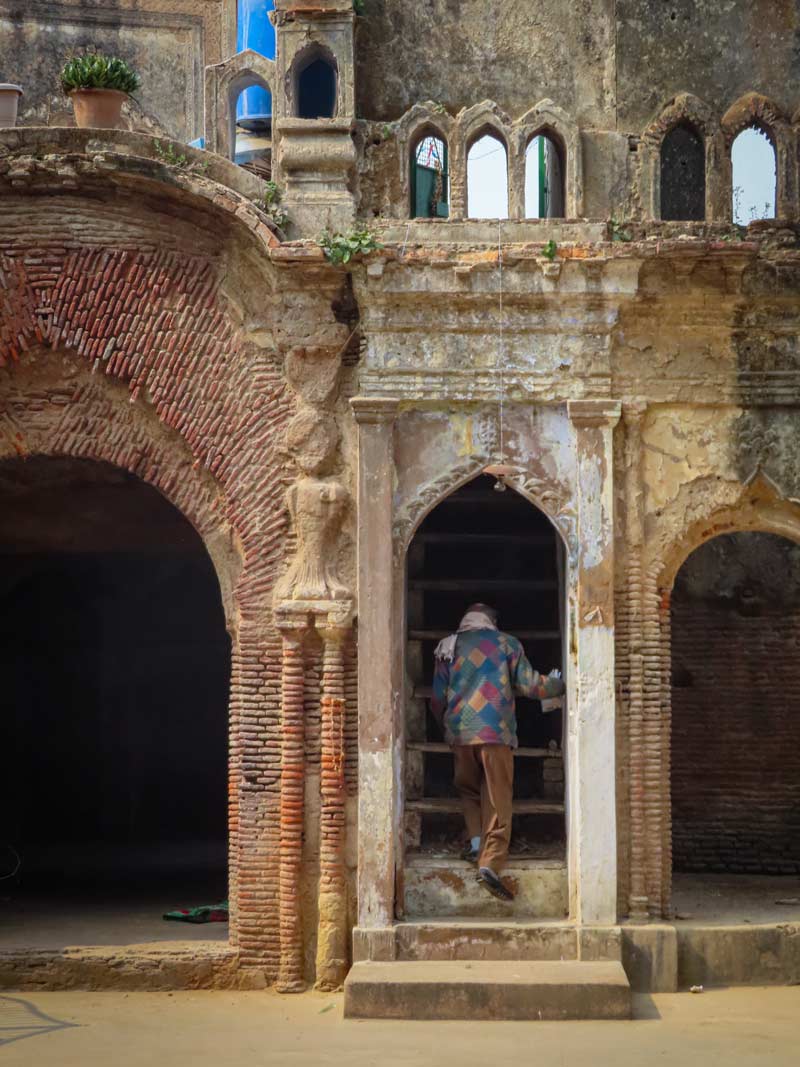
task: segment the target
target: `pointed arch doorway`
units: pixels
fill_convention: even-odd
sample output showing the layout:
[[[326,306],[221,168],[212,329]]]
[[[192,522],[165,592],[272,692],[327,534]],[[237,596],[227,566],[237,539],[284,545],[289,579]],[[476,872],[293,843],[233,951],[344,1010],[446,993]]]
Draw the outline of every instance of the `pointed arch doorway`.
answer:
[[[545,671],[567,664],[563,645],[566,579],[564,543],[548,517],[513,488],[497,491],[495,478],[482,474],[443,499],[425,518],[410,543],[406,561],[405,755],[404,858],[397,903],[399,916],[412,918],[445,916],[490,917],[504,908],[475,884],[473,869],[458,855],[465,834],[460,802],[452,784],[453,758],[431,713],[430,703],[435,643],[455,629],[468,604],[480,600],[498,609],[501,629],[518,636],[534,668]],[[563,919],[568,910],[565,816],[565,778],[562,710],[544,713],[538,701],[517,699],[519,746],[515,753],[514,800],[511,853],[506,875],[517,892],[514,914]]]

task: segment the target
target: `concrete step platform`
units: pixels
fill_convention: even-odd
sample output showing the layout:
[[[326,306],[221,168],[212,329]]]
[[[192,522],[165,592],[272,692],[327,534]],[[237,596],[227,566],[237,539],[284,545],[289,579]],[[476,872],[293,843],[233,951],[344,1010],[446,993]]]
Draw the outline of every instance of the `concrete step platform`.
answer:
[[[399,961],[388,963],[367,962],[354,965],[345,983],[345,1016],[351,1018],[422,1020],[534,1020],[629,1019],[631,1015],[631,989],[623,967],[619,962],[536,961],[422,962]]]
[[[398,923],[395,928],[396,958],[401,961],[559,961],[579,959],[577,926],[564,921],[541,922],[460,920],[444,919]],[[621,958],[618,949],[610,958]]]

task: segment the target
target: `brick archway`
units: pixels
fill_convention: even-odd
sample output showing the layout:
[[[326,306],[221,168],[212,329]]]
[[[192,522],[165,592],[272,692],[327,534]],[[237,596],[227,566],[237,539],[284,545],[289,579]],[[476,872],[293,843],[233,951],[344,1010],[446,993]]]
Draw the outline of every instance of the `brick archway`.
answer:
[[[235,326],[221,289],[222,265],[211,256],[185,249],[153,249],[152,231],[141,237],[141,249],[87,245],[75,229],[38,248],[11,240],[0,249],[0,392],[3,396],[0,455],[52,454],[101,459],[135,473],[163,493],[194,525],[206,544],[220,579],[232,645],[229,792],[231,938],[243,967],[258,967],[271,982],[279,963],[278,892],[281,644],[272,617],[271,592],[282,563],[288,522],[283,499],[288,478],[280,450],[284,431],[295,406],[276,361],[256,360],[254,348]]]

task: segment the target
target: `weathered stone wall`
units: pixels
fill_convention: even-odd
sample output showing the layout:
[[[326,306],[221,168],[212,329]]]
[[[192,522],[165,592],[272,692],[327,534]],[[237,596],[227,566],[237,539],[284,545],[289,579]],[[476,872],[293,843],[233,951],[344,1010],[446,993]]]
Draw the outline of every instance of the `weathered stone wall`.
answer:
[[[62,94],[59,82],[60,70],[70,55],[92,48],[122,57],[141,74],[142,86],[135,99],[125,106],[126,128],[167,135],[187,142],[203,133],[203,66],[220,61],[234,51],[236,0],[96,0],[0,0],[0,81],[22,84],[25,93],[20,108],[21,125],[73,125],[71,104]]]
[[[672,767],[673,855],[676,870],[793,873],[800,870],[800,677],[798,670],[800,549],[794,543],[766,534],[751,533],[718,537],[694,552],[680,570],[672,599]]]

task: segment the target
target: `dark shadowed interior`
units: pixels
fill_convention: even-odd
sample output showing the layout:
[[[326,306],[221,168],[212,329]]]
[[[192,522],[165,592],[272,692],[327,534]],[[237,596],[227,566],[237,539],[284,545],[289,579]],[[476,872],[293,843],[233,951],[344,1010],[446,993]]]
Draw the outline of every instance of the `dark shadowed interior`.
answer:
[[[452,785],[452,757],[429,707],[436,643],[457,628],[463,613],[472,602],[487,602],[500,612],[499,628],[519,637],[534,668],[546,672],[562,665],[562,592],[564,584],[561,542],[548,517],[512,489],[497,492],[494,478],[482,475],[442,501],[421,524],[408,552],[407,741],[406,847],[448,851],[459,845],[465,835],[458,799]],[[564,771],[562,755],[562,711],[543,713],[539,701],[517,699],[519,749],[515,761],[515,809],[511,855],[561,856],[564,848]]]
[[[680,872],[728,872],[738,874],[798,874],[800,865],[800,546],[773,534],[750,532],[719,536],[695,550],[678,573],[672,600],[672,780],[674,868]]]
[[[161,921],[161,912],[175,907],[214,903],[227,897],[227,712],[230,652],[217,576],[200,537],[187,520],[153,488],[124,471],[98,462],[36,457],[0,464],[0,616],[4,710],[0,726],[0,863],[8,875],[20,857],[20,870],[1,884],[7,910],[22,909],[30,921],[56,901],[73,900],[75,908],[105,907],[110,900],[148,902],[156,936],[181,936],[182,928]]]

